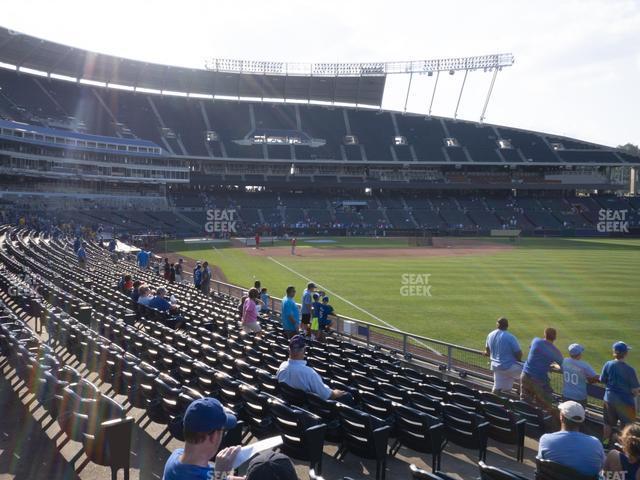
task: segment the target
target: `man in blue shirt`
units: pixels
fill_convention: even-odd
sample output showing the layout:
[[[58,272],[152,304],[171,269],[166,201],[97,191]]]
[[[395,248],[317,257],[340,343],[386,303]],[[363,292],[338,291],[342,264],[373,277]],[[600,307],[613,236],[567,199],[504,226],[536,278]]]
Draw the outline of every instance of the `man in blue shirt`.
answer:
[[[353,398],[350,393],[345,392],[341,390],[333,390],[324,383],[321,376],[312,368],[306,365],[305,355],[306,343],[303,335],[294,335],[289,342],[289,359],[283,362],[280,366],[276,374],[278,382],[285,383],[291,387],[306,392],[311,392],[326,400],[331,399],[339,400],[343,403],[353,403]]]
[[[160,288],[156,291],[156,295],[148,302],[147,306],[154,309],[158,310],[162,312],[168,312],[172,306],[170,302],[165,298],[166,291],[164,288]]]
[[[289,286],[286,290],[286,296],[282,299],[281,318],[283,328],[286,337],[290,338],[297,334],[300,327],[300,314],[297,305],[294,299],[296,291],[294,286]]]
[[[542,408],[553,416],[557,420],[557,411],[553,405],[553,392],[548,375],[549,370],[555,365],[554,369],[559,370],[563,360],[562,354],[554,344],[557,336],[557,331],[553,328],[546,328],[544,332],[544,338],[540,338],[536,337],[532,342],[527,360],[524,365],[521,377],[521,386],[520,399],[538,406]]]
[[[193,279],[194,285],[199,291],[201,287],[202,277],[202,267],[199,261],[198,261],[193,271]]]
[[[150,252],[146,251],[142,249],[137,253],[137,258],[138,264],[141,269],[146,269],[148,266],[149,262]]]
[[[599,440],[594,437],[581,433],[580,428],[585,419],[585,410],[578,402],[568,401],[559,405],[561,430],[557,432],[543,435],[540,439],[537,458],[553,461],[573,469],[584,476],[594,476],[598,475],[603,465],[605,457],[603,448]]]
[[[493,393],[503,392],[507,393],[512,390],[514,382],[520,377],[522,370],[521,359],[522,361],[522,352],[516,337],[507,331],[508,327],[508,319],[502,317],[497,320],[497,328],[487,336],[485,348],[485,355],[490,357],[491,361],[491,369],[494,375]]]
[[[310,337],[311,331],[311,319],[313,300],[312,296],[314,291],[316,287],[314,283],[310,282],[305,290],[304,290],[301,302],[301,316],[302,314],[301,322],[304,327],[306,331],[306,335]]]
[[[604,421],[603,443],[608,446],[614,429],[619,421],[622,426],[632,423],[636,420],[635,397],[640,395],[640,385],[635,370],[624,361],[630,349],[626,343],[619,341],[613,344],[613,353],[614,359],[605,363],[599,380],[605,385],[604,406]]]
[[[170,456],[165,465],[162,480],[210,480],[215,479],[240,480],[244,477],[235,477],[231,475],[234,461],[242,447],[236,446],[217,451],[223,439],[225,431],[235,428],[237,421],[234,415],[226,413],[219,401],[213,398],[206,397],[192,401],[186,411],[183,418],[183,430],[185,441],[184,448],[178,448]],[[213,466],[208,462],[215,454],[215,463]]]
[[[562,364],[563,382],[563,401],[573,400],[586,407],[587,403],[587,383],[596,383],[599,379],[598,375],[588,363],[582,360],[582,354],[585,348],[579,344],[571,344],[569,348],[570,357],[564,359]]]

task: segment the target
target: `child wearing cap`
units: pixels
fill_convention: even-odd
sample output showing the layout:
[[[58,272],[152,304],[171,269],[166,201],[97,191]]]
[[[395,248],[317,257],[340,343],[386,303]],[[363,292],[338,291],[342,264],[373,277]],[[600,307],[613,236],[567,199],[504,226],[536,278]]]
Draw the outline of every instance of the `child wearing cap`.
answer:
[[[563,382],[563,391],[562,393],[564,401],[572,400],[577,402],[586,407],[587,403],[587,383],[595,383],[599,381],[599,377],[590,364],[582,360],[582,354],[585,348],[579,344],[575,343],[570,345],[568,349],[570,357],[564,359],[562,364]]]
[[[332,321],[328,317],[330,315],[334,315],[334,309],[329,303],[329,297],[325,296],[322,299],[322,303],[320,307],[319,318],[319,336],[324,340],[325,333],[329,332],[332,325]]]
[[[212,479],[241,480],[245,477],[236,477],[231,475],[234,460],[240,450],[241,446],[234,446],[218,451],[225,432],[234,428],[237,423],[236,416],[227,413],[217,399],[206,397],[192,401],[183,417],[183,430],[185,442],[184,448],[178,448],[171,454],[165,465],[163,476],[163,480],[208,480]],[[215,463],[212,467],[209,461],[215,454]]]
[[[320,300],[320,295],[317,293],[313,293],[312,300],[313,298],[312,307],[311,335],[312,340],[318,338],[319,326],[319,322],[320,310],[322,305],[319,300]]]
[[[613,430],[619,423],[623,427],[636,421],[635,397],[640,395],[640,385],[635,370],[624,361],[630,348],[626,343],[619,341],[612,345],[614,359],[605,363],[599,380],[605,385],[604,406],[604,420],[603,443],[607,448],[611,440]]]

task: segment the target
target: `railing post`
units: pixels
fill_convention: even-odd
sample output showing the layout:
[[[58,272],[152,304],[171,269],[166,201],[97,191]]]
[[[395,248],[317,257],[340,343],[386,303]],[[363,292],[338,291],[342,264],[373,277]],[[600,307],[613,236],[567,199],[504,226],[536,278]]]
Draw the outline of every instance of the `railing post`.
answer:
[[[371,346],[370,345],[370,328],[371,327],[367,326],[367,336],[366,334],[367,347]]]
[[[449,345],[447,347],[447,370],[450,371],[452,370],[452,347],[453,346]]]
[[[408,342],[408,338],[406,334],[403,333],[403,356],[406,357],[407,353]]]

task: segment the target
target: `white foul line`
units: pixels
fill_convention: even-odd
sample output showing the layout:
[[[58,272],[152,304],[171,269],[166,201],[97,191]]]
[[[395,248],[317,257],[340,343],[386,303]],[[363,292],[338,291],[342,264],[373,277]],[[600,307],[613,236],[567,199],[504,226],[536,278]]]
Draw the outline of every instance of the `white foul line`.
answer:
[[[404,333],[393,325],[376,316],[364,309],[358,306],[320,284],[318,282],[317,285],[344,302],[387,326],[389,328],[397,332]],[[313,280],[305,276],[293,269],[270,256],[267,257],[267,258],[298,276],[309,282],[313,282]],[[415,342],[432,351],[439,354],[441,354],[420,340],[414,339]]]

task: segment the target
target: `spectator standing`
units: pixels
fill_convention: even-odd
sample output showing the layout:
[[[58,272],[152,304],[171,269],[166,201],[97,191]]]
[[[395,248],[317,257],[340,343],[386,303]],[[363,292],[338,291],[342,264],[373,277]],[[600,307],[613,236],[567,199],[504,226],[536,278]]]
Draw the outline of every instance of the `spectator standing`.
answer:
[[[74,239],[73,248],[74,253],[77,253],[80,248],[82,245],[82,241],[80,237],[78,236]]]
[[[635,397],[640,394],[640,386],[635,370],[625,362],[630,347],[622,341],[617,341],[612,346],[614,359],[605,363],[599,380],[605,385],[604,406],[604,421],[603,444],[607,447],[610,443],[614,428],[620,423],[623,427],[636,421]]]
[[[170,264],[168,258],[164,258],[163,271],[163,273],[164,279],[168,281],[170,278]]]
[[[585,476],[597,476],[602,468],[605,457],[603,448],[599,440],[592,436],[579,432],[581,426],[585,420],[585,411],[583,406],[572,400],[559,404],[561,430],[557,432],[543,435],[539,442],[538,458],[552,461],[573,469]]]
[[[168,283],[175,283],[176,279],[176,272],[175,265],[176,264],[172,263],[170,265],[169,277],[168,281],[170,282]]]
[[[183,280],[184,262],[183,258],[179,258],[178,262],[175,265],[175,281],[179,283],[181,283]]]
[[[199,290],[201,290],[202,276],[202,268],[200,263],[199,260],[196,264],[196,266],[193,271],[193,278],[194,286]]]
[[[165,464],[163,475],[163,480],[209,480],[214,479],[241,480],[245,477],[232,477],[233,463],[240,450],[240,446],[231,447],[218,451],[226,431],[235,428],[237,421],[234,415],[226,413],[219,401],[213,398],[206,397],[201,399],[194,400],[187,409],[183,418],[183,430],[185,441],[184,447],[174,450]],[[208,461],[215,456],[215,462],[212,467]]]
[[[595,383],[599,381],[599,377],[592,367],[587,362],[582,360],[582,354],[585,348],[579,344],[575,343],[568,346],[570,357],[564,359],[562,363],[563,385],[563,401],[573,400],[579,403],[585,407],[587,406],[587,383]]]
[[[301,322],[306,332],[306,336],[310,336],[311,332],[311,319],[313,299],[313,294],[316,288],[315,284],[311,281],[307,286],[303,293],[301,301]]]
[[[296,291],[294,286],[289,286],[286,290],[286,295],[282,300],[281,319],[285,337],[290,338],[297,334],[300,328],[300,315],[297,304],[294,299]]]
[[[353,398],[350,393],[339,390],[333,390],[325,384],[319,374],[312,368],[307,366],[305,358],[306,341],[302,335],[294,335],[289,342],[289,359],[283,362],[280,366],[276,374],[278,382],[285,383],[291,387],[306,392],[311,392],[326,400],[331,399],[338,400],[344,403],[353,403]]]
[[[151,253],[142,249],[138,252],[137,257],[138,266],[142,269],[147,269],[149,265],[150,254]]]
[[[210,295],[210,289],[212,276],[212,272],[207,261],[202,264],[202,278],[201,289],[202,293],[208,296]]]
[[[270,303],[270,296],[269,296],[267,288],[263,287],[260,292],[261,305],[260,310],[261,313],[266,313],[270,311],[269,305]]]
[[[86,267],[87,257],[86,248],[85,250],[86,243],[84,242],[83,241],[76,253],[80,268],[84,268]]]
[[[257,333],[261,332],[261,326],[257,319],[259,298],[260,294],[256,288],[249,289],[248,295],[244,300],[242,308],[242,316],[241,321],[243,330],[248,333]]]
[[[322,304],[320,310],[319,322],[320,332],[328,332],[332,325],[332,321],[328,317],[335,314],[334,308],[329,304],[329,300],[330,300],[328,296],[323,296],[322,300]]]
[[[520,376],[522,372],[522,352],[519,344],[515,336],[508,331],[508,318],[502,317],[497,320],[496,329],[489,333],[486,340],[485,351],[485,355],[490,357],[491,363],[490,367],[494,377],[494,383],[492,391],[495,393],[503,392],[507,393],[511,391],[514,383]]]
[[[636,423],[625,426],[619,439],[623,451],[612,449],[607,455],[603,469],[604,479],[610,479],[617,478],[627,480],[640,480],[640,424]]]
[[[558,334],[554,328],[546,328],[544,331],[544,338],[534,338],[532,342],[527,360],[524,365],[521,377],[521,386],[520,399],[538,406],[554,416],[557,422],[557,412],[553,405],[553,392],[548,374],[549,371],[553,365],[557,365],[556,369],[559,370],[564,358],[561,353],[554,344]]]

